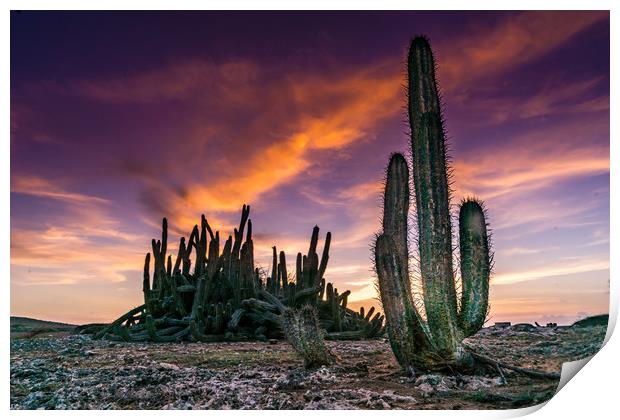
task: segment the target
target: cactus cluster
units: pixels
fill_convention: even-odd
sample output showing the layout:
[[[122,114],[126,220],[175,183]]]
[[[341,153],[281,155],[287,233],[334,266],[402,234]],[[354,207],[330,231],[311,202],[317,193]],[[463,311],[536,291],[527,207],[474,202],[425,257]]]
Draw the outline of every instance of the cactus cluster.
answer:
[[[308,304],[317,311],[321,325],[326,330],[328,339],[357,339],[377,337],[383,333],[383,318],[378,312],[373,316],[374,308],[366,314],[346,308],[349,291],[340,294],[324,277],[329,257],[331,233],[327,233],[320,260],[317,253],[319,227],[313,229],[308,254],[297,254],[295,276],[289,276],[284,252],[278,253],[274,246],[271,276],[265,278],[254,264],[254,249],[249,207],[244,204],[239,225],[220,248],[220,232],[213,230],[203,214],[199,225],[195,225],[188,239],[180,238],[178,251],[173,264],[172,256],[167,254],[168,234],[167,218],[163,218],[161,239],[152,239],[152,252],[145,255],[143,286],[144,304],[131,310],[97,332],[95,337],[126,341],[148,341],[161,342],[187,340],[203,342],[277,338],[283,338],[281,316],[287,308],[299,308]]]
[[[388,165],[384,197],[383,231],[378,235],[375,244],[375,264],[381,298],[391,345],[397,359],[403,368],[410,370],[468,366],[474,362],[463,346],[462,340],[474,334],[483,326],[487,313],[491,255],[485,213],[482,203],[475,199],[466,199],[460,205],[459,214],[460,268],[462,288],[459,301],[453,267],[452,231],[450,213],[450,194],[445,135],[435,74],[435,63],[428,39],[419,36],[411,42],[408,59],[408,113],[411,132],[412,170],[417,220],[419,270],[422,287],[423,308],[416,304],[412,291],[409,267],[408,220],[410,199],[408,163],[402,154],[393,154]]]

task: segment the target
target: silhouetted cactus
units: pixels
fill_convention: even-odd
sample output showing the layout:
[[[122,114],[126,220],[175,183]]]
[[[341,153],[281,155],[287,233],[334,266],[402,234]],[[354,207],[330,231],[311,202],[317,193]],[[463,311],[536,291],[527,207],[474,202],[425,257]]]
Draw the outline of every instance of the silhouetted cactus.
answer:
[[[307,368],[313,368],[331,365],[335,360],[334,356],[326,345],[324,340],[324,336],[315,307],[308,305],[304,305],[300,309],[292,308],[285,309],[281,316],[283,329],[287,339],[293,347],[304,359],[304,366]]]
[[[389,161],[384,197],[383,231],[377,238],[375,245],[375,260],[380,292],[387,323],[388,333],[393,350],[400,364],[407,369],[470,365],[473,359],[463,348],[462,340],[478,331],[484,323],[488,306],[488,288],[491,265],[491,258],[484,211],[481,203],[475,200],[466,200],[461,203],[459,219],[462,290],[460,305],[458,306],[452,259],[452,233],[449,206],[450,200],[445,140],[438,92],[435,77],[435,65],[430,45],[424,37],[417,37],[411,43],[408,60],[408,105],[413,162],[413,178],[417,213],[418,253],[426,322],[417,309],[412,295],[408,264],[409,256],[408,240],[409,178],[408,164],[402,154],[394,154]]]
[[[188,340],[209,342],[214,341],[270,338],[283,336],[279,318],[287,307],[300,307],[307,304],[316,307],[322,326],[330,332],[330,339],[361,339],[381,335],[383,330],[381,316],[369,320],[347,308],[348,291],[340,295],[324,278],[328,260],[331,234],[327,233],[320,261],[317,252],[319,228],[314,226],[307,256],[298,255],[297,277],[293,280],[288,278],[285,253],[273,247],[272,273],[265,285],[258,269],[254,267],[254,253],[250,207],[243,205],[239,227],[227,239],[220,252],[220,233],[213,231],[205,216],[201,216],[200,225],[194,226],[187,242],[181,237],[174,266],[171,255],[167,255],[168,223],[165,217],[162,222],[162,238],[151,242],[152,253],[146,253],[143,278],[144,305],[136,308],[102,329],[96,336],[125,341],[165,341]],[[195,256],[194,273],[190,272],[192,251]],[[150,260],[153,259],[153,276],[150,275]],[[324,301],[326,287],[332,290]]]

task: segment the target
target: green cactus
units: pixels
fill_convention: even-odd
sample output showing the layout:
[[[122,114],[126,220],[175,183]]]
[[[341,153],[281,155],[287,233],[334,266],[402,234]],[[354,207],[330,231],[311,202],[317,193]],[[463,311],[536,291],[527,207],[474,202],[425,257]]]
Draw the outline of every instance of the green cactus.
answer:
[[[335,360],[334,356],[326,345],[324,339],[324,334],[319,322],[318,314],[316,308],[310,305],[305,305],[300,309],[288,308],[284,310],[281,316],[281,322],[283,330],[288,340],[296,351],[303,357],[305,368],[314,368],[326,365],[331,365]]]
[[[440,368],[471,365],[474,359],[463,349],[462,340],[476,333],[483,325],[487,312],[491,257],[484,210],[480,202],[471,199],[461,202],[459,220],[462,289],[461,300],[458,306],[452,258],[452,230],[449,210],[450,196],[445,138],[438,92],[435,77],[435,64],[428,40],[418,36],[411,43],[408,60],[408,109],[411,132],[412,161],[417,216],[418,250],[423,297],[425,320],[414,303],[408,266],[409,254],[408,239],[409,181],[408,164],[402,154],[394,154],[389,161],[384,197],[383,231],[377,238],[375,245],[375,261],[380,293],[387,322],[387,330],[393,350],[399,363],[407,370]]]
[[[460,269],[463,280],[459,320],[460,326],[466,337],[474,334],[483,326],[488,310],[488,298],[491,263],[490,249],[483,204],[476,200],[471,199],[462,201],[460,208],[459,217],[460,259]]]

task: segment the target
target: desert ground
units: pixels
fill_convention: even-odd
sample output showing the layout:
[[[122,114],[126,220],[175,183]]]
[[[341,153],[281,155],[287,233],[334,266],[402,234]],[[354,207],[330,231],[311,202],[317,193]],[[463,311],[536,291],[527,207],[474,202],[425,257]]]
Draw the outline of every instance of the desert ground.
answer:
[[[526,378],[506,370],[486,376],[423,374],[411,378],[402,372],[393,356],[387,339],[329,342],[329,346],[339,359],[337,365],[306,371],[301,359],[285,341],[235,343],[122,343],[91,339],[88,335],[73,335],[71,325],[15,318],[12,322],[10,381],[12,409],[505,409],[531,406],[552,398],[558,381]],[[506,363],[551,372],[560,372],[562,362],[580,359],[593,354],[601,347],[607,327],[595,322],[569,327],[535,327],[519,324],[508,328],[485,328],[467,341],[471,346]]]

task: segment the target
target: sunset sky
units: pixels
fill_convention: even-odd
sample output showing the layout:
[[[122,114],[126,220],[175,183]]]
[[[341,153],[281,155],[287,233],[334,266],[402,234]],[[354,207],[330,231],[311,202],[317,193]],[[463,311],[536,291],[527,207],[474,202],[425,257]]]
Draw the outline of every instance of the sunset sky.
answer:
[[[409,150],[404,95],[406,49],[412,35],[427,34],[435,51],[454,168],[454,203],[472,193],[486,201],[495,252],[495,265],[491,285],[491,321],[570,323],[581,317],[609,311],[609,12],[11,12],[11,314],[76,323],[109,321],[142,301],[142,264],[152,238],[160,235],[161,216],[169,217],[171,252],[205,212],[212,226],[227,234],[238,221],[242,203],[251,203],[257,263],[269,269],[272,244],[285,251],[291,262],[298,251],[306,251],[313,225],[333,233],[332,250],[326,277],[341,289],[351,289],[351,306],[367,305],[375,298],[370,243],[380,225],[382,180],[390,152]]]

